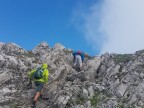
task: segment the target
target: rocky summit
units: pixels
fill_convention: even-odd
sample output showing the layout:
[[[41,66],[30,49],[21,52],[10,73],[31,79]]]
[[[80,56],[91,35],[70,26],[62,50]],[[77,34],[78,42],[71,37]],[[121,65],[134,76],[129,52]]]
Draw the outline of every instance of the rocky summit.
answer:
[[[49,79],[48,84],[45,85],[44,90],[44,96],[48,98],[48,100],[41,100],[40,98],[36,104],[37,108],[144,108],[144,50],[138,51],[133,54],[111,54],[107,53],[97,56],[92,57],[88,55],[85,55],[85,59],[83,65],[83,71],[78,71],[73,68],[73,58],[71,49],[66,49],[62,44],[58,43],[52,48],[45,42],[43,42],[30,51],[28,51],[17,45],[13,43],[6,43],[0,42],[0,108],[30,108],[31,104],[35,91],[35,87],[34,83],[30,84],[30,81],[27,75],[29,71],[40,66],[43,63],[47,63],[49,71]]]

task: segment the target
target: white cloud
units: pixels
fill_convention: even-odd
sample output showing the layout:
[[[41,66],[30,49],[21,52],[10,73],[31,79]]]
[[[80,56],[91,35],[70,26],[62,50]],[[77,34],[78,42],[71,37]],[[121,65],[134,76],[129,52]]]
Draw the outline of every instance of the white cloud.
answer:
[[[103,14],[101,22],[101,28],[102,32],[104,32],[108,40],[106,43],[104,43],[102,50],[102,52],[106,52],[106,51],[110,52],[123,53],[132,53],[138,50],[144,49],[144,8],[143,3],[144,5],[144,0],[105,0],[105,1],[102,6],[102,14]]]
[[[108,52],[113,53],[111,52],[120,53],[133,53],[138,50],[144,49],[144,4],[144,0],[104,0],[103,2],[97,3],[89,8],[89,11],[82,16],[84,20],[83,24],[80,26],[83,26],[82,30],[86,39],[95,51],[99,48],[101,53]]]

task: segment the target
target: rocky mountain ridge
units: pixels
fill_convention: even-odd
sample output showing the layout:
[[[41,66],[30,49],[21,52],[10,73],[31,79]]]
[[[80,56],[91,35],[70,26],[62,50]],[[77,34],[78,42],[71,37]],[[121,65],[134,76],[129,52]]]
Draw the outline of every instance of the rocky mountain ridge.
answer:
[[[46,84],[44,91],[44,95],[50,99],[47,100],[39,100],[37,104],[37,108],[144,108],[144,94],[143,96],[144,88],[144,50],[138,51],[133,54],[112,54],[106,53],[100,56],[93,57],[86,55],[83,65],[83,71],[79,72],[72,68],[73,61],[72,50],[66,48],[62,45],[58,43],[51,49],[46,42],[42,42],[42,43],[35,47],[32,51],[28,51],[13,43],[0,43],[0,104],[0,108],[30,108],[32,98],[35,92],[35,88],[34,84],[29,85],[29,80],[27,76],[28,72],[33,69],[40,66],[40,64],[44,62],[48,63],[50,75],[48,84]]]

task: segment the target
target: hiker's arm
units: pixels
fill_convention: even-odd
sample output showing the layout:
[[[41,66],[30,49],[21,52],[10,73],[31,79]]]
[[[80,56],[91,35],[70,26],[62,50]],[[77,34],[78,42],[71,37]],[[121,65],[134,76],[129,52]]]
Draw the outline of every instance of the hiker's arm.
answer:
[[[84,61],[84,54],[81,54],[82,62]]]
[[[76,52],[72,53],[73,57],[73,63],[75,61],[75,57],[76,53],[74,53]]]
[[[44,79],[46,84],[48,81],[49,72],[48,69],[46,69],[44,70],[45,74],[45,78]]]
[[[36,70],[32,70],[32,71],[28,73],[28,77],[31,79],[33,75]]]

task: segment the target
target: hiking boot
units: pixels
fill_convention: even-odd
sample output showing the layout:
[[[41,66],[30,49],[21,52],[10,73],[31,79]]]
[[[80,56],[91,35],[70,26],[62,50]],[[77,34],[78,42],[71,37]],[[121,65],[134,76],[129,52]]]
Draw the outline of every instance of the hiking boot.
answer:
[[[36,108],[36,101],[33,101],[32,104],[31,108]]]

